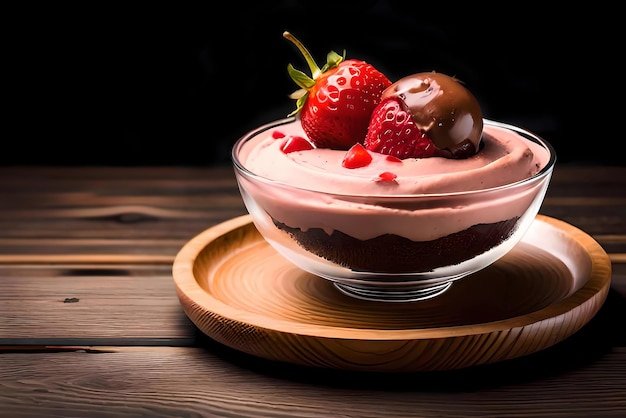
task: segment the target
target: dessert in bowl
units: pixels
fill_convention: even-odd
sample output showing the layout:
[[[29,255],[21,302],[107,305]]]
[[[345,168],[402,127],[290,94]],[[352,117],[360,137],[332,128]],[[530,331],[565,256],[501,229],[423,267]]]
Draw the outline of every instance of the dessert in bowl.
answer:
[[[368,64],[358,61],[337,59],[338,63],[328,71],[337,78],[326,81],[330,88],[320,93],[320,75],[313,86],[307,80],[298,82],[305,92],[294,115],[268,124],[244,135],[233,145],[232,158],[241,195],[256,227],[270,245],[301,269],[333,282],[339,290],[354,297],[383,301],[414,301],[436,296],[447,290],[454,282],[488,266],[503,256],[519,242],[539,211],[549,184],[556,158],[553,148],[545,140],[519,127],[484,119],[475,97],[456,78],[435,72],[412,74],[393,83]],[[350,103],[342,107],[342,100],[354,100],[354,92],[332,94],[334,87],[346,85],[342,69],[351,75],[372,72],[374,76],[346,83],[367,93],[361,108]],[[348,119],[358,109],[362,120]],[[330,117],[319,110],[325,106],[334,117]],[[309,63],[314,74],[316,66]]]

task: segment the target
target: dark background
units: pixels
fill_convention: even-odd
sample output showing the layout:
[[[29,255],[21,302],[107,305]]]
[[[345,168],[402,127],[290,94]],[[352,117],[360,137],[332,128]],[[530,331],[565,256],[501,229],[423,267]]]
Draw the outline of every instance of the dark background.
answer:
[[[50,165],[209,165],[230,163],[230,148],[236,139],[254,127],[286,116],[296,104],[286,96],[297,88],[285,72],[288,63],[309,72],[298,50],[281,35],[288,29],[304,43],[321,66],[330,50],[372,63],[393,81],[411,73],[435,70],[459,77],[481,102],[485,118],[517,124],[542,136],[556,146],[559,162],[624,164],[618,148],[623,140],[621,69],[613,62],[623,48],[617,27],[606,21],[618,13],[603,8],[600,16],[593,16],[595,8],[559,10],[550,14],[529,4],[511,3],[501,9],[480,10],[480,6],[454,7],[447,4],[438,11],[431,3],[416,1],[295,1],[210,3],[188,8],[170,5],[137,7],[87,6],[12,11],[4,16],[12,24],[5,52],[9,110],[4,111],[5,131],[0,161],[3,165],[43,164]],[[603,25],[592,24],[601,16]]]

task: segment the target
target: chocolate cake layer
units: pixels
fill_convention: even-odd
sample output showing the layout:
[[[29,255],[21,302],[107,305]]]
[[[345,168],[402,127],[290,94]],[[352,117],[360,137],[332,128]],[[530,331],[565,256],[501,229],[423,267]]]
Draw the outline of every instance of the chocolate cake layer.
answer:
[[[363,271],[387,273],[427,272],[439,267],[455,265],[481,254],[501,243],[514,232],[519,218],[513,218],[508,220],[490,224],[479,224],[462,231],[430,241],[418,242],[396,235],[388,234],[365,240],[356,239],[338,231],[328,234],[323,229],[315,228],[304,231],[297,228],[292,228],[274,219],[274,224],[280,229],[288,233],[305,249],[318,256],[355,271]]]

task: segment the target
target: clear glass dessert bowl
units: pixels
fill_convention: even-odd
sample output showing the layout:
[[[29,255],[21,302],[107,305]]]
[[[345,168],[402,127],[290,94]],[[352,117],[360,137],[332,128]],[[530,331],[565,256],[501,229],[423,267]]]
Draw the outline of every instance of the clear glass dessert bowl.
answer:
[[[232,150],[232,162],[243,201],[258,231],[275,250],[302,270],[331,281],[342,293],[362,299],[395,302],[415,301],[436,297],[452,286],[455,281],[487,267],[509,252],[521,239],[534,220],[542,204],[556,161],[556,155],[550,144],[538,136],[521,128],[488,120],[484,120],[485,132],[510,132],[531,144],[536,153],[542,154],[541,164],[529,177],[496,186],[439,192],[400,194],[389,192],[396,184],[381,187],[382,193],[364,193],[361,187],[358,192],[339,191],[333,174],[321,173],[319,182],[314,178],[304,184],[295,181],[300,175],[316,177],[322,163],[306,163],[301,173],[284,173],[280,179],[270,178],[251,167],[250,160],[260,138],[270,136],[272,131],[293,125],[294,117],[267,124],[246,134],[235,143]],[[486,180],[500,174],[481,169]],[[275,169],[288,171],[289,167],[283,168],[276,163]],[[329,192],[326,183],[333,183]]]

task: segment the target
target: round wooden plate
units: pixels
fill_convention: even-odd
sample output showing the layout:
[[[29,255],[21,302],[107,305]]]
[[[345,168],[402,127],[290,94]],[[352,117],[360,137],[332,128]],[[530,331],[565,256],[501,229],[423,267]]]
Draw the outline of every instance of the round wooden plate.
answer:
[[[309,366],[359,371],[408,372],[457,369],[515,358],[545,349],[575,333],[597,313],[607,297],[611,278],[611,263],[607,254],[595,240],[582,231],[560,220],[539,215],[521,242],[506,256],[482,271],[458,281],[443,295],[423,301],[407,303],[373,302],[349,297],[337,290],[331,282],[302,271],[284,259],[264,240],[251,222],[248,214],[214,226],[190,240],[178,253],[173,264],[173,277],[178,296],[186,314],[199,329],[214,340],[240,351],[267,359]]]

